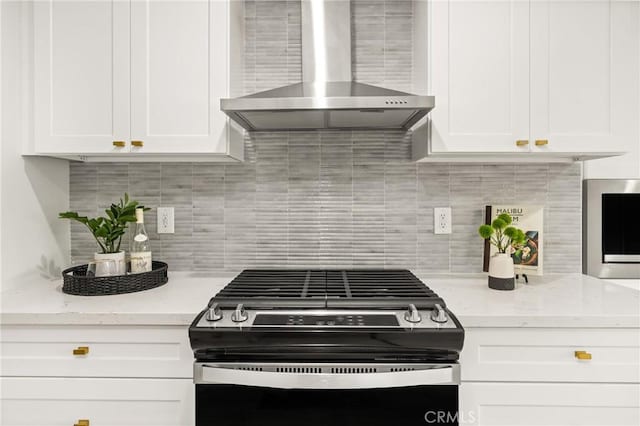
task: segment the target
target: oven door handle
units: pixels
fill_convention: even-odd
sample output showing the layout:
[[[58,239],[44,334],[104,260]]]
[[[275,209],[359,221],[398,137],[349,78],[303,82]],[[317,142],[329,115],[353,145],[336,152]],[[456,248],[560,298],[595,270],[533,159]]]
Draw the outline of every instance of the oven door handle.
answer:
[[[393,388],[428,385],[456,385],[460,384],[459,365],[439,365],[431,368],[409,371],[370,373],[296,373],[243,370],[204,364],[198,364],[195,369],[194,382],[198,384],[216,384],[237,385],[267,388],[292,389],[360,389]]]

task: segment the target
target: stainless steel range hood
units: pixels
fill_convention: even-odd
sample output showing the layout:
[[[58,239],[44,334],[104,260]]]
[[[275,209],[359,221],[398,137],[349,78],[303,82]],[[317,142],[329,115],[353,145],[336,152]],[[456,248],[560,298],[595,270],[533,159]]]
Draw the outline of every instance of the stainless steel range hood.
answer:
[[[221,110],[248,131],[323,129],[408,129],[434,108],[434,96],[419,96],[352,81],[351,68],[351,23],[350,0],[302,0],[302,48],[303,82],[242,97],[221,100]]]

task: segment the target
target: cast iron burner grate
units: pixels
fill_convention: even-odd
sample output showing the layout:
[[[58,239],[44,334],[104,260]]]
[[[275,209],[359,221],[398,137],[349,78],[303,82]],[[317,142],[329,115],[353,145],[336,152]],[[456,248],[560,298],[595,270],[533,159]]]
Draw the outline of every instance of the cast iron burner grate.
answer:
[[[232,308],[242,302],[246,308],[325,308],[395,309],[405,309],[411,302],[418,308],[433,308],[436,303],[445,306],[445,302],[408,270],[244,270],[211,300],[210,304],[216,302],[222,308]]]

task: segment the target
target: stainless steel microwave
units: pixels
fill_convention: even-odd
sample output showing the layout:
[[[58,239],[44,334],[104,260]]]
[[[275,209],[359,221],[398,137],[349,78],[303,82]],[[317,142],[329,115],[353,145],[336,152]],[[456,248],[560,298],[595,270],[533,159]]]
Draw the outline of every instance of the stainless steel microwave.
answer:
[[[583,273],[602,278],[640,278],[640,179],[593,179],[583,181]]]

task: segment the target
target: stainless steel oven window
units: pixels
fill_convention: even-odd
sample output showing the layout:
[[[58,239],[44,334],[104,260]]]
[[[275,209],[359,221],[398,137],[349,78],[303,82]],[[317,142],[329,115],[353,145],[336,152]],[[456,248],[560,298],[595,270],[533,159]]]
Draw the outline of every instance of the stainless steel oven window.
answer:
[[[605,240],[603,233],[606,228],[603,224],[606,215],[603,215],[603,199],[609,201],[616,201],[616,195],[633,195],[640,194],[640,179],[596,179],[592,180],[585,180],[583,184],[583,273],[602,278],[640,278],[640,256],[636,256],[632,253],[624,253],[614,247],[610,242],[606,244],[608,253],[605,249]],[[640,211],[621,211],[619,221],[627,223],[626,232],[637,233],[640,228],[636,225],[640,218]],[[640,239],[640,235],[626,235],[626,239]],[[619,232],[615,228],[606,232]],[[623,197],[617,201],[625,201]],[[628,198],[632,201],[636,198]]]
[[[605,263],[640,263],[640,194],[632,193],[604,193],[602,197],[602,227],[603,249],[603,259]]]

